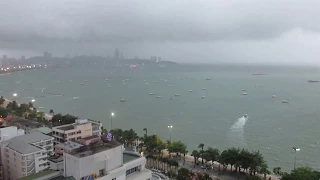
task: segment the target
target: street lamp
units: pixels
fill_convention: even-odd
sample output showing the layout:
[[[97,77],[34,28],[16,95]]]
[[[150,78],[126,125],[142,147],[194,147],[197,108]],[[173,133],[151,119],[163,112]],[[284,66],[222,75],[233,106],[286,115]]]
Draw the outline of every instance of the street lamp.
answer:
[[[295,147],[291,148],[293,149],[294,152],[295,150],[295,154],[294,165],[294,169],[295,171],[296,163],[296,152],[300,151],[300,148]]]
[[[31,102],[35,102],[35,99],[32,99]]]
[[[171,129],[174,127],[172,125],[168,125],[168,127],[170,134],[170,143],[171,141]]]
[[[13,96],[15,97],[19,94],[16,93],[14,93]]]
[[[113,120],[112,122],[113,119],[114,114],[115,115],[112,111],[111,113],[111,129],[109,130],[112,130]]]

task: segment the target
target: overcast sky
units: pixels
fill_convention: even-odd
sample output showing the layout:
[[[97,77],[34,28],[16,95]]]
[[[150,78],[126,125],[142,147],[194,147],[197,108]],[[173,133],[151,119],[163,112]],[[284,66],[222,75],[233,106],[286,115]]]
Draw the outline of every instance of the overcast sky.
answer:
[[[155,55],[161,56],[165,59],[180,62],[196,62],[215,63],[219,62],[254,63],[269,63],[320,64],[320,0],[314,0],[22,0],[0,0],[0,53],[18,57],[22,55],[30,56],[48,51],[57,56],[63,56],[68,53],[72,55],[93,54],[106,56],[112,54],[117,46],[127,58],[135,56],[144,57]]]

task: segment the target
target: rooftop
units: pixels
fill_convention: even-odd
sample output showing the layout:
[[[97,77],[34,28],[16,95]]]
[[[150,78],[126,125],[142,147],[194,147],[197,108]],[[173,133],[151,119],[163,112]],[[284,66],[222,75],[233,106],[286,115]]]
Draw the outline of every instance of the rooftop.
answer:
[[[27,176],[24,177],[17,180],[33,180],[44,177],[45,176],[53,175],[55,174],[59,175],[61,173],[58,171],[51,170],[47,170],[37,173]]]
[[[62,143],[55,145],[64,149],[70,150],[77,149],[84,146],[84,145],[74,142],[64,142],[66,143]]]
[[[22,154],[27,154],[40,151],[43,149],[31,144],[32,143],[42,141],[49,140],[53,139],[53,137],[45,135],[39,132],[32,132],[32,133],[21,136],[19,136],[15,137],[10,140],[8,140],[9,142],[7,146],[9,148]]]
[[[51,129],[47,127],[42,127],[35,129],[35,130],[40,132],[44,134],[48,134],[52,133],[52,129]]]
[[[126,163],[139,158],[142,157],[138,154],[139,153],[135,154],[132,152],[133,153],[123,152],[123,163]]]
[[[80,158],[93,155],[100,152],[114,148],[118,146],[122,145],[122,144],[116,141],[113,141],[107,142],[100,141],[95,144],[81,147],[80,149],[74,152],[68,153],[78,158]]]
[[[60,130],[66,131],[74,129],[74,125],[72,124],[67,124],[69,125],[64,125],[56,127],[54,127]]]
[[[22,117],[17,117],[12,119],[11,118],[10,123],[18,123],[24,126],[29,127],[38,127],[45,126],[43,125],[45,124],[41,123],[27,119],[21,118]]]
[[[91,136],[88,137],[82,138],[84,140],[89,140],[93,139],[100,138],[99,136],[95,135]]]

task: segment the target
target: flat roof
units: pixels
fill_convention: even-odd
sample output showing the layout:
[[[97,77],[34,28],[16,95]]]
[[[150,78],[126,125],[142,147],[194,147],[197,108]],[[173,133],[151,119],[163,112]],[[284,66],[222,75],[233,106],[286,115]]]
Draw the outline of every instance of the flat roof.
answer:
[[[58,156],[54,156],[56,155],[48,157],[48,160],[54,162],[54,163],[63,162],[63,160],[64,160],[62,155]]]
[[[38,131],[44,134],[47,134],[52,133],[52,129],[51,129],[47,127],[39,127],[41,128],[37,128],[36,131]]]
[[[124,152],[123,155],[123,163],[126,163],[136,159],[141,158],[141,156],[137,154],[137,155],[129,153]]]
[[[84,146],[85,145],[80,144],[76,142],[67,142],[63,143],[60,143],[56,145],[56,146],[60,147],[64,149],[70,150],[77,149]]]
[[[74,125],[72,123],[71,125],[67,125],[58,127],[55,127],[60,130],[66,131],[74,129]]]
[[[88,137],[82,138],[84,140],[89,140],[93,139],[100,138],[99,136],[95,135],[91,136]]]
[[[50,170],[47,170],[37,173],[27,176],[24,177],[17,180],[32,180],[43,177],[44,176],[45,176],[55,173],[60,172],[58,171]]]
[[[91,145],[85,146],[84,146],[78,150],[77,150],[74,152],[67,153],[74,156],[78,158],[80,158],[90,156],[106,150],[112,149],[121,145],[123,145],[122,144],[116,141],[104,142],[100,141],[95,144],[94,143],[94,148],[90,148],[92,147]]]

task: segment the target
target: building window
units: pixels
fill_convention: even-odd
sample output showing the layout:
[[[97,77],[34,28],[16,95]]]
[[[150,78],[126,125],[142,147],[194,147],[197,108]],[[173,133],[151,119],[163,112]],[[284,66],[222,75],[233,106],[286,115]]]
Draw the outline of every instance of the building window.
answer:
[[[104,176],[104,169],[100,169],[99,172],[99,176],[101,176],[99,177]]]
[[[132,168],[126,171],[126,176],[127,176],[137,171],[139,171],[138,165],[137,167]]]

